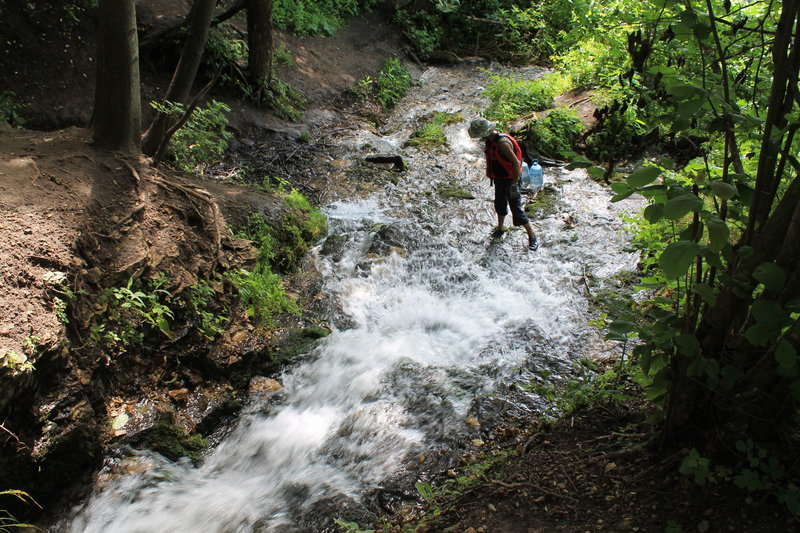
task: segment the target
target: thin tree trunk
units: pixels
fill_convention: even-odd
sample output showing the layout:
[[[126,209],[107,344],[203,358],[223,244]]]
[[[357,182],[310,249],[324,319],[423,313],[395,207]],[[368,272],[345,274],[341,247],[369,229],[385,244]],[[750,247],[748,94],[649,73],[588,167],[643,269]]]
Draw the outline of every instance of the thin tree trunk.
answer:
[[[164,100],[184,104],[188,100],[193,83],[202,58],[209,31],[211,21],[213,17],[216,0],[195,0],[190,17],[191,21],[189,31],[181,55],[180,59],[166,93]],[[149,155],[154,155],[170,125],[170,117],[163,113],[157,113],[153,121],[144,136],[143,145],[144,152]]]
[[[774,132],[783,126],[787,112],[791,109],[793,102],[791,97],[787,98],[787,87],[791,73],[790,65],[797,43],[792,44],[792,34],[798,19],[800,8],[800,0],[784,0],[773,46],[773,81],[770,98],[770,104],[767,114],[759,157],[754,196],[747,228],[742,239],[743,244],[748,245],[752,244],[754,236],[767,219],[773,198],[768,192],[776,190],[773,181],[781,179],[774,172],[780,149],[780,137]]]
[[[272,14],[272,0],[248,0],[247,11],[248,46],[249,50],[248,63],[248,68],[251,78],[251,82],[257,89],[267,86],[271,80],[273,48],[273,40],[271,20]]]
[[[97,69],[92,127],[94,141],[97,145],[129,154],[139,153],[140,149],[141,121],[141,103],[137,31],[136,26],[135,0],[100,0],[98,7]]]

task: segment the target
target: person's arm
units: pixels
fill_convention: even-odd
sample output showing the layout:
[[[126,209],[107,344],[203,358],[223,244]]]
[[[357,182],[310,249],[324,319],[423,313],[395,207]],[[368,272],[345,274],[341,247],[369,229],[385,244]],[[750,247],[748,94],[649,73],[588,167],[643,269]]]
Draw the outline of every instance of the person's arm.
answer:
[[[502,157],[513,164],[512,167],[512,181],[515,183],[519,181],[521,169],[521,163],[517,158],[514,152],[512,143],[507,140],[502,140],[499,144],[498,149]]]

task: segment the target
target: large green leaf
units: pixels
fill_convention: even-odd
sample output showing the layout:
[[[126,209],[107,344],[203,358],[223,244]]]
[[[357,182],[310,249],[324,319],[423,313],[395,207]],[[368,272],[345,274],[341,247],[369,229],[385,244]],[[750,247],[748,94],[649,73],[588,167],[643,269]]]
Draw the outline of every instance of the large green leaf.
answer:
[[[723,182],[721,181],[711,182],[710,186],[715,196],[716,196],[723,200],[728,200],[732,198],[737,195],[737,190],[735,186],[729,183]]]
[[[786,282],[786,272],[780,267],[773,263],[762,263],[753,271],[753,277],[764,285],[767,290],[778,293],[782,290]]]
[[[669,244],[664,251],[659,259],[659,263],[666,277],[670,279],[677,279],[685,275],[694,260],[700,251],[700,247],[697,243],[690,241],[678,241]]]
[[[703,96],[705,92],[703,89],[696,85],[690,84],[676,84],[668,87],[667,91],[674,97],[682,99],[688,99]]]
[[[634,191],[632,189],[631,191],[619,194],[616,195],[611,198],[611,202],[614,203],[625,199],[633,195]]]
[[[657,179],[661,175],[661,170],[656,167],[641,167],[629,175],[627,179],[627,182],[630,187],[635,188],[642,187],[649,184]]]
[[[781,339],[778,344],[775,351],[775,359],[781,367],[790,368],[797,365],[798,359],[796,350],[786,339]]]
[[[775,327],[780,328],[788,324],[788,316],[779,302],[772,300],[760,299],[753,302],[751,309],[751,313],[757,322],[770,325]]]
[[[705,283],[697,283],[694,288],[695,293],[701,296],[704,301],[711,307],[715,306],[717,297],[715,292],[712,287]]]
[[[664,205],[665,204],[655,203],[647,206],[643,212],[643,216],[645,220],[653,224],[663,217]]]
[[[681,219],[690,212],[697,211],[703,207],[703,201],[695,195],[690,193],[686,193],[671,199],[666,203],[663,215],[667,219],[676,221]]]
[[[599,180],[605,178],[605,169],[596,166],[592,166],[587,169],[587,174],[594,179]]]
[[[574,161],[568,164],[564,168],[567,170],[573,170],[581,168],[588,168],[594,166],[590,161],[586,160],[587,161]]]
[[[615,193],[620,194],[626,193],[632,190],[628,184],[619,182],[615,182],[610,185],[610,187]]]
[[[695,356],[700,350],[700,344],[695,336],[687,333],[682,333],[675,338],[675,343],[678,347],[681,353],[688,356]]]
[[[714,213],[705,213],[703,217],[709,234],[710,247],[712,250],[717,252],[722,250],[722,249],[728,242],[730,231],[725,221]]]
[[[763,346],[768,344],[776,339],[780,333],[780,329],[772,325],[764,323],[757,323],[746,329],[745,336],[749,342],[755,346]]]

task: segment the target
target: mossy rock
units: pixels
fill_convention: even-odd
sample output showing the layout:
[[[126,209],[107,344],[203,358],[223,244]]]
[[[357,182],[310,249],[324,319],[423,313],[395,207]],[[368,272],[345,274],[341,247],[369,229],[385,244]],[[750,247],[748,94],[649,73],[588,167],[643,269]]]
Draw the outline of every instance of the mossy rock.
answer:
[[[460,186],[458,182],[453,180],[448,182],[439,184],[437,187],[437,192],[442,196],[446,198],[463,199],[475,199],[475,195]]]
[[[296,358],[310,351],[318,340],[330,334],[328,329],[321,327],[307,327],[291,330],[280,337],[268,348],[252,355],[236,372],[232,379],[233,386],[239,389],[246,389],[252,377],[257,375],[270,376],[280,371],[282,367]]]
[[[552,215],[559,211],[559,206],[560,200],[559,195],[559,191],[555,188],[551,186],[546,186],[539,191],[536,195],[529,199],[525,207],[525,212],[528,217],[532,219],[542,219]]]
[[[151,427],[136,434],[127,439],[126,443],[136,448],[146,448],[154,451],[173,461],[186,457],[192,460],[195,464],[199,463],[203,452],[208,446],[207,440],[201,434],[190,434],[170,421],[162,418]]]
[[[314,326],[290,331],[287,335],[282,338],[275,350],[280,356],[280,360],[285,361],[292,360],[298,356],[307,353],[319,339],[323,338],[329,335],[331,331],[322,327]]]

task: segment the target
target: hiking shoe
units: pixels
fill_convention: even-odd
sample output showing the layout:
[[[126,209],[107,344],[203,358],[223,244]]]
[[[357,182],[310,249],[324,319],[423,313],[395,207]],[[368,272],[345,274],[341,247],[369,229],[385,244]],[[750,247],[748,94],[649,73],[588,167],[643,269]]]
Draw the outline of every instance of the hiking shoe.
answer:
[[[495,228],[491,235],[494,238],[498,238],[502,236],[504,234],[505,230],[502,228]]]
[[[534,251],[538,249],[539,245],[537,237],[535,235],[530,237],[529,236],[529,241],[528,248],[530,251]]]

